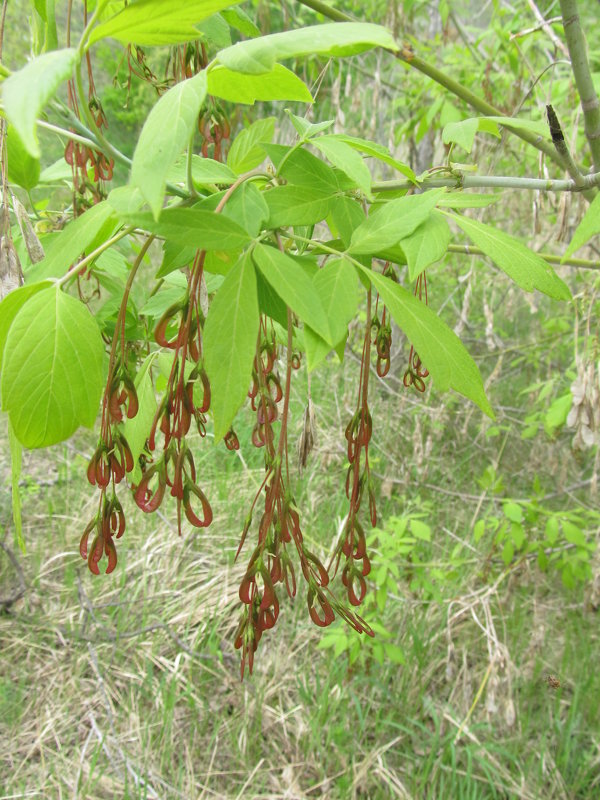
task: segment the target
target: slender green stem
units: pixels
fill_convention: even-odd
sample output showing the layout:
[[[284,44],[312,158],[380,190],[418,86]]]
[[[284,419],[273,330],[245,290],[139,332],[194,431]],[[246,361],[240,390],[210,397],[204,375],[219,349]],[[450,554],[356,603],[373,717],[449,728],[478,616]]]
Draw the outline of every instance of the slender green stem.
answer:
[[[103,252],[108,249],[114,244],[126,236],[130,234],[135,230],[135,226],[130,226],[123,229],[102,244],[91,253],[79,262],[73,266],[60,278],[55,282],[60,286],[64,285],[72,279],[85,267],[99,256]]]
[[[389,51],[398,59],[431,78],[440,85],[481,113],[488,116],[506,116],[502,111],[486,101],[433,65],[416,55],[411,46],[406,44],[398,51]],[[540,136],[528,131],[513,129],[506,129],[512,134],[535,147],[542,152],[551,160],[563,169],[565,168],[563,161],[551,144]],[[299,0],[300,3],[314,10],[335,21],[346,22],[356,21],[353,17],[332,7],[327,5],[319,0]]]
[[[586,40],[582,29],[577,0],[560,0],[560,4],[566,41],[570,56],[573,74],[580,97],[580,101],[584,116],[584,129],[591,150],[595,172],[600,171],[600,102],[593,83],[587,56]]]
[[[552,180],[506,176],[489,176],[469,175],[459,178],[442,178],[433,176],[424,178],[420,184],[425,188],[453,187],[465,189],[470,188],[511,189],[530,190],[550,192],[575,192],[593,188],[600,185],[600,172],[585,175],[579,183],[574,180]],[[413,188],[414,184],[407,180],[376,181],[372,185],[373,192],[393,191]]]
[[[65,129],[42,120],[36,120],[36,124],[40,127],[54,133],[82,144],[95,149],[98,145],[96,142],[89,138],[80,135],[67,129]]]

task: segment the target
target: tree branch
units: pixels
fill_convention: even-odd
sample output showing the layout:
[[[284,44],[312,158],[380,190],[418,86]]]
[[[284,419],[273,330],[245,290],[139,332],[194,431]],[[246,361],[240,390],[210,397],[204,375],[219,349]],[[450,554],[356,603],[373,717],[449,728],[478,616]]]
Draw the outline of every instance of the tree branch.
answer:
[[[465,189],[474,188],[507,189],[515,189],[554,192],[573,192],[584,191],[600,185],[600,172],[582,176],[582,181],[568,180],[553,180],[507,176],[466,175],[461,177],[425,177],[420,183],[421,187],[428,188],[451,187]],[[373,181],[372,188],[373,192],[381,192],[408,189],[414,186],[413,182],[406,180]]]
[[[585,134],[590,146],[595,172],[600,171],[600,103],[594,87],[587,56],[586,40],[581,25],[577,0],[560,0],[560,4],[566,41],[570,56],[573,74],[580,97],[580,101],[584,116],[584,124]]]
[[[394,56],[408,65],[426,75],[473,108],[486,116],[506,116],[502,111],[486,101],[436,67],[417,56],[411,46],[404,44],[399,52],[389,51]],[[550,143],[538,135],[524,130],[509,129],[509,132],[541,151],[552,161],[562,169],[566,169],[562,159]],[[353,17],[332,7],[319,0],[298,0],[301,4],[314,10],[335,21],[344,22],[352,22],[356,21]],[[600,167],[595,168],[600,172]]]

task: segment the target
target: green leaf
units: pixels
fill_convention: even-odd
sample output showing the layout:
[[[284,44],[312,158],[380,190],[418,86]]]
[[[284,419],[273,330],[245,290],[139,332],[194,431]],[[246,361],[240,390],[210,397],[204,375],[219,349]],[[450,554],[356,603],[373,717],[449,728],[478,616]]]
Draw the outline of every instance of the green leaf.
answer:
[[[581,221],[575,230],[572,238],[562,259],[563,262],[600,232],[600,193],[594,199],[587,209],[585,214]]]
[[[69,438],[80,425],[92,426],[96,419],[103,386],[103,370],[104,346],[97,323],[83,303],[61,291],[58,287],[51,287],[30,297],[17,314],[10,328],[6,342],[1,379],[2,407],[9,413],[16,437],[27,448],[45,447]]]
[[[378,210],[370,215],[353,233],[349,252],[353,254],[372,254],[394,245],[404,238],[410,235],[430,214],[444,190],[432,190],[419,195],[413,195],[392,200],[386,203]]]
[[[361,205],[350,197],[342,196],[336,198],[336,202],[332,204],[330,218],[345,248],[349,246],[354,229],[358,227],[365,219],[365,215]]]
[[[500,138],[501,134],[498,125],[502,125],[511,129],[526,131],[547,137],[548,131],[547,126],[544,122],[497,116],[471,118],[455,122],[451,122],[444,126],[442,136],[444,144],[456,143],[470,153],[472,149],[475,135],[479,131],[488,133]]]
[[[164,210],[157,222],[150,212],[139,213],[126,217],[128,223],[183,245],[209,250],[230,250],[247,245],[252,239],[245,230],[224,215],[193,208],[175,208]]]
[[[406,663],[406,660],[404,652],[402,648],[395,644],[385,642],[383,646],[387,660],[394,664],[398,664],[402,665]]]
[[[378,292],[396,322],[405,332],[440,391],[445,391],[450,387],[473,401],[490,417],[494,418],[493,412],[485,393],[481,376],[475,363],[458,337],[431,309],[415,298],[413,294],[389,279],[360,265],[360,269]]]
[[[521,506],[518,504],[510,501],[503,504],[503,508],[504,514],[510,521],[520,523],[523,519],[523,514]]]
[[[548,409],[544,417],[544,422],[546,429],[550,432],[566,423],[568,415],[573,403],[573,398],[570,391],[554,400]]]
[[[269,72],[276,62],[290,58],[297,58],[308,55],[315,55],[339,57],[354,55],[376,46],[380,46],[395,51],[400,50],[391,33],[383,27],[367,23],[331,23],[287,31],[240,42],[218,53],[217,58],[220,63],[237,72],[256,74]]]
[[[319,133],[330,128],[334,124],[335,120],[324,121],[317,123],[312,123],[303,117],[295,116],[288,108],[285,111],[297,132],[303,141],[310,139]]]
[[[334,134],[329,137],[334,138],[347,144],[367,156],[373,157],[382,162],[394,168],[410,180],[416,182],[416,176],[413,170],[407,165],[392,156],[389,149],[384,146],[374,142],[345,134]]]
[[[337,343],[330,340],[330,335],[329,323],[322,305],[320,296],[314,284],[304,271],[300,263],[274,247],[258,244],[254,250],[254,259],[262,274],[275,291],[300,319],[308,325],[332,346]]]
[[[225,206],[222,213],[239,224],[254,238],[258,235],[269,215],[269,209],[265,201],[264,196],[253,183],[246,181],[238,187]]]
[[[157,356],[156,352],[150,354],[144,361],[135,377],[135,384],[139,405],[138,412],[134,418],[126,418],[122,426],[122,431],[129,446],[134,462],[134,469],[129,474],[133,483],[138,483],[141,478],[141,470],[138,460],[144,450],[147,441],[157,408],[156,398],[150,374],[150,369]]]
[[[28,299],[41,290],[49,288],[51,284],[45,281],[43,282],[27,284],[17,288],[10,292],[0,303],[0,369],[1,369],[4,351],[9,330],[16,315]]]
[[[556,542],[558,538],[559,530],[559,526],[558,519],[554,516],[550,516],[547,521],[545,528],[545,536],[549,544],[553,546]]]
[[[265,149],[274,163],[278,168],[278,175],[283,178],[290,184],[297,186],[308,187],[316,194],[328,196],[339,191],[339,185],[337,176],[334,170],[313,154],[302,148],[291,149],[280,145],[266,145]]]
[[[24,555],[26,552],[26,547],[22,527],[21,498],[19,484],[21,476],[22,464],[22,453],[23,449],[22,445],[15,435],[10,418],[7,419],[8,429],[8,436],[11,459],[11,476],[12,512],[14,527],[14,541]]]
[[[163,202],[167,176],[177,157],[188,143],[197,123],[199,113],[206,96],[207,86],[206,72],[201,72],[194,77],[177,84],[162,96],[152,109],[144,124],[134,153],[131,171],[131,183],[138,187],[152,209],[155,219],[159,217]]]
[[[16,130],[13,125],[8,125],[7,129],[6,148],[6,159],[8,171],[8,178],[9,182],[14,183],[29,191],[37,185],[40,177],[40,164],[39,160],[28,153]]]
[[[567,286],[556,274],[550,265],[542,258],[530,250],[516,238],[489,225],[471,219],[446,212],[442,212],[453,219],[456,223],[483,252],[518,285],[526,291],[538,290],[557,300],[569,300],[572,296]]]
[[[334,137],[322,136],[316,139],[312,140],[312,144],[336,167],[342,170],[370,199],[371,195],[371,174],[361,155],[349,145]]]
[[[428,542],[431,541],[431,531],[430,526],[420,520],[412,518],[410,524],[411,531],[415,538]]]
[[[580,547],[586,547],[587,541],[584,532],[576,525],[566,520],[562,520],[562,525],[563,535],[568,542]]]
[[[208,93],[213,96],[219,97],[230,102],[251,105],[258,101],[279,101],[283,100],[310,103],[314,101],[306,84],[293,72],[282,65],[276,64],[270,72],[259,75],[247,75],[233,71],[222,65],[218,64],[208,72]]]
[[[5,80],[2,85],[2,93],[4,112],[9,121],[14,127],[26,151],[34,158],[39,158],[41,154],[35,128],[37,118],[41,110],[52,97],[61,83],[70,77],[77,59],[77,50],[70,48],[42,54]]]
[[[447,191],[438,201],[437,208],[477,208],[486,207],[498,201],[502,198],[502,193],[490,194],[475,193],[471,194],[465,191]]]
[[[180,43],[200,38],[196,24],[229,6],[237,4],[234,0],[187,0],[183,2],[175,3],[171,0],[136,0],[113,17],[93,29],[89,40],[90,45],[106,37],[115,38],[125,44],[134,43],[141,45],[163,45]]]
[[[245,253],[226,277],[213,300],[208,313],[203,337],[204,360],[211,387],[211,407],[213,411],[215,442],[219,441],[228,431],[237,412],[247,396],[251,378],[260,318],[255,270],[250,253]]]
[[[264,193],[264,198],[269,210],[269,227],[274,228],[289,226],[313,225],[322,220],[328,215],[334,204],[334,195],[327,196],[317,193],[309,187],[288,185],[276,187]]]
[[[53,238],[46,248],[46,257],[28,270],[28,280],[40,280],[53,277],[61,277],[68,269],[85,252],[91,253],[95,248],[108,239],[119,225],[116,214],[112,206],[106,201],[102,201],[68,224],[65,229]]]
[[[261,35],[260,29],[257,27],[247,13],[241,9],[234,8],[232,9],[223,11],[222,16],[230,26],[240,31],[241,33],[250,38],[256,37]]]
[[[209,158],[205,158],[198,155],[192,155],[192,177],[195,186],[199,188],[207,186],[212,186],[216,184],[225,185],[230,185],[235,182],[237,175],[225,164]],[[187,185],[187,157],[182,154],[176,161],[168,175],[168,180],[173,183],[177,183],[183,186]]]
[[[473,146],[475,135],[479,129],[479,121],[476,117],[458,122],[450,122],[443,128],[442,139],[444,144],[456,143],[470,154]]]
[[[410,281],[414,281],[428,266],[444,257],[451,237],[450,229],[443,215],[434,210],[426,220],[420,224],[410,236],[403,238],[399,243],[405,255],[408,264]]]
[[[329,341],[337,343],[345,343],[348,331],[348,324],[355,316],[358,304],[358,284],[356,272],[346,259],[335,259],[330,261],[314,275],[313,282],[320,298],[329,324],[330,332]],[[308,370],[312,371],[327,355],[332,350],[331,345],[306,326],[304,333],[307,356]]]
[[[507,540],[503,548],[501,556],[504,563],[507,567],[512,561],[514,556],[514,546],[513,541]]]
[[[139,188],[131,185],[124,185],[111,190],[106,199],[108,203],[115,211],[119,215],[125,215],[135,213],[141,209],[144,204],[144,198]]]
[[[269,117],[258,120],[250,126],[239,133],[231,144],[227,159],[227,164],[231,170],[238,175],[254,169],[265,160],[265,151],[261,145],[272,141],[275,130],[275,117]]]
[[[511,525],[510,533],[511,537],[516,549],[519,550],[522,548],[525,541],[525,534],[523,526],[520,522],[513,521]]]
[[[473,531],[473,535],[475,543],[479,542],[483,536],[485,532],[485,520],[479,519],[475,524]]]

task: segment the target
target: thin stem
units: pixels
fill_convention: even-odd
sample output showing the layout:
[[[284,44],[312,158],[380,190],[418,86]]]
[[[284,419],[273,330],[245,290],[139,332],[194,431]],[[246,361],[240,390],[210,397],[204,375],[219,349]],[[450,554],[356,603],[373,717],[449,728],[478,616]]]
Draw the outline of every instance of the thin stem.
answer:
[[[58,286],[62,286],[72,279],[85,267],[99,256],[103,252],[108,249],[114,244],[126,236],[134,232],[136,226],[130,226],[125,228],[103,243],[91,253],[69,269],[63,276],[56,281]]]
[[[586,40],[581,25],[577,0],[560,0],[560,4],[566,41],[571,60],[573,75],[580,97],[580,101],[584,116],[584,129],[591,151],[595,172],[600,171],[600,102],[594,87],[587,56]]]

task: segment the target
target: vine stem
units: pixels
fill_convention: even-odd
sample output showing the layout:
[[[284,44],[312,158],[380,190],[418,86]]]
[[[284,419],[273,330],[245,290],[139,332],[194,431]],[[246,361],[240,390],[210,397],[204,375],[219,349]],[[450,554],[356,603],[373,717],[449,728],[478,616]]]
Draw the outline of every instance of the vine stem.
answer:
[[[591,150],[595,172],[600,171],[600,102],[593,83],[587,56],[586,42],[580,19],[577,0],[560,0],[560,4],[566,41],[570,56],[573,75],[579,94],[584,117],[584,124],[585,134]]]
[[[487,116],[506,116],[503,112],[433,65],[416,55],[411,46],[404,44],[399,51],[388,50],[394,57],[411,67],[426,75],[453,94],[461,99],[474,109]],[[550,143],[546,141],[540,136],[527,131],[520,131],[515,128],[508,131],[535,147],[561,168],[566,168],[563,160]],[[312,9],[337,22],[356,22],[355,18],[319,0],[298,0],[301,4]],[[573,2],[573,0],[562,0],[562,2]],[[600,165],[595,169],[600,172]]]

